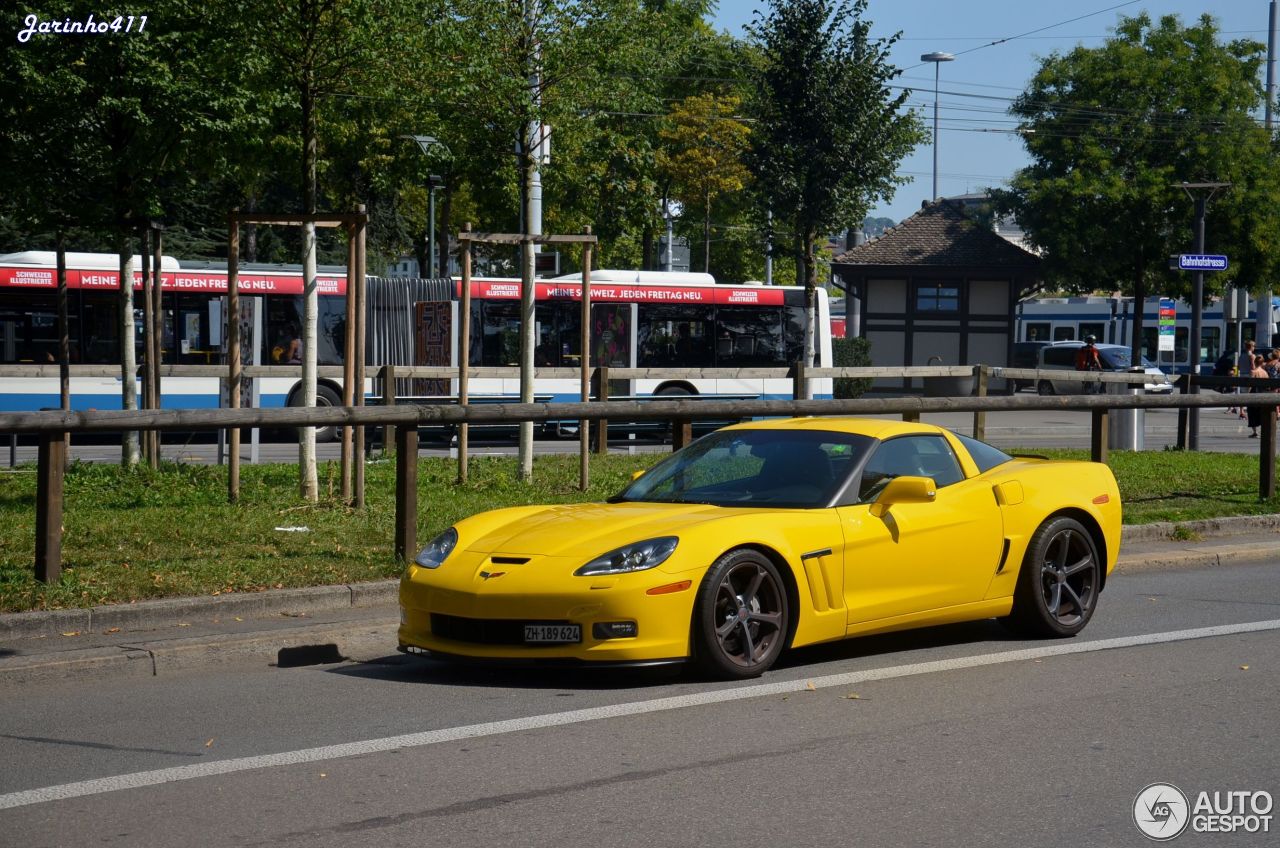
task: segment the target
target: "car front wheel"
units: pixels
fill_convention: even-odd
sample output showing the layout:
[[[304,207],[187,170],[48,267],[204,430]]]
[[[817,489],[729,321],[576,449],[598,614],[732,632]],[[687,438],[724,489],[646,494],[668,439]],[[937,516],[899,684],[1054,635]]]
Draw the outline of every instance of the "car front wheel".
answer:
[[[1015,589],[1013,610],[1006,621],[1014,630],[1027,635],[1054,637],[1074,636],[1085,627],[1095,610],[1101,583],[1102,566],[1094,541],[1084,526],[1074,519],[1062,516],[1041,525],[1031,539]]]
[[[1052,383],[1046,380],[1040,380],[1037,386],[1038,394],[1044,396],[1053,396],[1055,393]]]
[[[760,552],[750,549],[738,549],[725,554],[712,566],[700,587],[694,613],[693,634],[695,660],[705,673],[719,678],[744,679],[758,676],[770,668],[782,651],[788,633],[789,619],[788,597],[781,577],[774,563]]]

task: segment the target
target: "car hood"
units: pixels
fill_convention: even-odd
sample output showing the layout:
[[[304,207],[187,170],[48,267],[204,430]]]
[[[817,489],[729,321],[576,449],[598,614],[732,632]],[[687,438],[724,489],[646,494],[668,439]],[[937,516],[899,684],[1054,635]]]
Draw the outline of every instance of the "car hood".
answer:
[[[671,504],[632,502],[615,504],[595,503],[552,506],[531,514],[524,513],[503,524],[488,528],[464,544],[465,550],[477,553],[554,556],[579,555],[593,557],[619,546],[653,537],[677,535],[696,525],[737,514],[744,511],[700,504]],[[465,537],[467,528],[464,523],[458,527]]]

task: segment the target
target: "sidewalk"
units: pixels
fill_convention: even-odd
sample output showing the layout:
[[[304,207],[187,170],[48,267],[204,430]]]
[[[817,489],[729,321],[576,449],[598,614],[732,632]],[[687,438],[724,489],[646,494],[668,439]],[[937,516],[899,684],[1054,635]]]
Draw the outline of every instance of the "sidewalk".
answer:
[[[180,598],[82,609],[0,615],[0,687],[34,682],[137,679],[250,661],[266,666],[309,665],[346,659],[365,662],[396,656],[396,580],[372,583],[285,590],[204,598]],[[1179,523],[1183,539],[1171,538],[1175,525],[1161,524],[1126,527],[1117,573],[1217,566],[1280,559],[1280,514]]]

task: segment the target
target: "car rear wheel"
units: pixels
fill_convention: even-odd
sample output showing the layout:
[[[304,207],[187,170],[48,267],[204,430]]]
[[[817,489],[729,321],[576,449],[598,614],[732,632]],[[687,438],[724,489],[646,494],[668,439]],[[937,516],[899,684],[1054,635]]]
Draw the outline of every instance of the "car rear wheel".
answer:
[[[770,668],[780,654],[787,636],[789,624],[788,596],[780,574],[771,559],[752,549],[738,549],[725,554],[711,567],[699,590],[693,621],[695,659],[705,673],[719,678],[742,679],[758,676]]]
[[[1037,385],[1038,394],[1044,396],[1051,396],[1055,394],[1054,388],[1051,382],[1046,380],[1040,380]]]
[[[1095,610],[1101,583],[1101,564],[1094,541],[1083,525],[1069,517],[1058,517],[1041,525],[1031,539],[1016,585],[1012,612],[1006,621],[1014,630],[1027,635],[1051,637],[1074,636],[1085,627]]]

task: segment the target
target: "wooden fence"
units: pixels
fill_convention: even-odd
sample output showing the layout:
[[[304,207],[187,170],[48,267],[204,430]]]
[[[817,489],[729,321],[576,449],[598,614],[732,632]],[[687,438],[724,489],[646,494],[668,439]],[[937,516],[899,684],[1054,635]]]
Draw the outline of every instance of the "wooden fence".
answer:
[[[39,438],[35,572],[38,579],[54,583],[60,577],[64,478],[67,433],[223,429],[254,427],[340,426],[358,428],[377,426],[393,428],[396,451],[395,557],[406,560],[416,553],[418,429],[425,425],[533,422],[571,419],[602,422],[610,419],[670,421],[674,430],[684,430],[691,421],[701,418],[899,414],[906,420],[918,420],[923,413],[972,411],[977,416],[993,411],[1087,409],[1091,414],[1091,455],[1095,461],[1107,461],[1108,417],[1114,410],[1166,408],[1193,409],[1231,405],[1263,408],[1259,474],[1259,497],[1268,498],[1275,495],[1276,420],[1280,394],[1268,392],[1230,396],[1190,394],[1168,395],[1090,395],[1066,397],[914,397],[776,401],[672,400],[513,404],[399,406],[204,410],[190,409],[0,413],[0,432],[35,433]],[[581,437],[585,489],[587,440],[585,427]],[[853,369],[822,369],[845,377]],[[1071,372],[1055,372],[1055,380]]]

